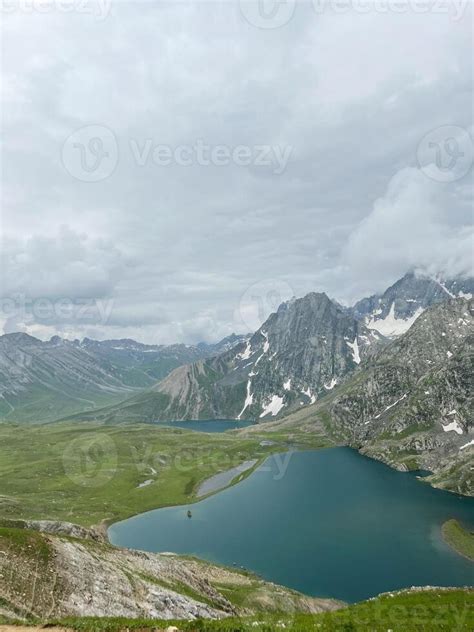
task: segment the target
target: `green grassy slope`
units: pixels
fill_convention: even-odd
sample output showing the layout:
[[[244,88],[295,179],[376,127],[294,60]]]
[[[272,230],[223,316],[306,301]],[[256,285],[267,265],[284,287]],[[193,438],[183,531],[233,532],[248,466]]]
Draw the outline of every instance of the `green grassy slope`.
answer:
[[[215,434],[194,433],[181,429],[139,424],[112,426],[102,426],[92,423],[75,424],[61,423],[38,426],[27,426],[0,422],[0,517],[9,518],[65,520],[83,525],[97,524],[104,520],[113,522],[138,513],[160,507],[191,502],[195,499],[194,493],[200,482],[220,471],[224,471],[248,459],[262,459],[273,452],[287,450],[286,437],[275,437],[273,445],[260,445],[261,437],[256,433],[248,438],[235,433]],[[319,438],[311,437],[313,447],[326,444]],[[152,483],[140,488],[140,484],[151,479]]]
[[[456,520],[452,519],[443,524],[442,529],[443,538],[449,545],[461,555],[473,561],[474,561],[474,532],[471,532],[463,528],[461,524]]]
[[[109,619],[91,618],[63,620],[55,623],[66,625],[71,629],[83,632],[115,632],[129,630],[140,630],[140,632],[156,632],[174,624],[179,631],[194,632],[248,632],[256,630],[263,632],[274,632],[278,630],[285,630],[293,632],[433,632],[437,631],[456,632],[471,632],[474,628],[474,591],[432,589],[428,591],[408,591],[386,595],[333,612],[312,615],[296,614],[269,615],[265,614],[226,619],[219,621],[200,620],[191,622]]]

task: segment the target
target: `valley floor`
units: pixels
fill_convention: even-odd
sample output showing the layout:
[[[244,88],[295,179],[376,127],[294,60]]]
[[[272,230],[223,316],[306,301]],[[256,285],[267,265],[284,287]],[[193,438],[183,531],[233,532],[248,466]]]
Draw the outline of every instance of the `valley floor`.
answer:
[[[124,424],[116,426],[74,422],[37,426],[0,423],[0,476],[2,483],[0,494],[0,518],[15,519],[47,519],[67,521],[86,526],[109,524],[146,511],[166,506],[186,504],[198,500],[198,491],[202,482],[221,472],[226,471],[247,461],[255,461],[256,465],[272,453],[288,451],[288,434],[280,433],[269,435],[257,432],[248,437],[235,432],[207,434],[186,431],[180,428],[157,427],[149,424]],[[327,447],[331,443],[322,436],[291,433],[291,445],[298,447]]]

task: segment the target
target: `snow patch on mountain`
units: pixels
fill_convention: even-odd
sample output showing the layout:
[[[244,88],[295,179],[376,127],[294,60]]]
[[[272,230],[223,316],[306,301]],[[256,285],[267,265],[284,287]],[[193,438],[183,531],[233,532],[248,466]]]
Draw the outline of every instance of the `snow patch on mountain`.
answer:
[[[455,420],[450,423],[446,425],[443,425],[443,429],[445,433],[446,432],[454,431],[458,434],[462,435],[463,434],[463,430],[462,428],[456,420]]]
[[[351,348],[354,362],[359,365],[361,360],[360,355],[358,343],[357,336],[356,336],[353,342],[346,340],[346,344]]]
[[[251,380],[249,379],[247,383],[247,392],[246,397],[243,408],[242,409],[237,418],[238,419],[240,420],[242,415],[247,408],[253,403],[253,395],[250,390],[251,388]]]
[[[300,391],[304,394],[310,399],[310,403],[312,404],[316,402],[316,396],[312,394],[311,389],[308,387],[307,389],[303,389]]]
[[[439,279],[434,279],[438,284],[450,297],[451,298],[456,298],[456,295],[451,292]]]
[[[264,343],[263,352],[263,353],[267,353],[269,349],[269,344],[268,339],[267,337]]]
[[[284,405],[283,398],[277,395],[273,395],[270,400],[268,404],[264,407],[262,412],[259,417],[261,418],[266,416],[266,415],[270,414],[275,417]]]
[[[366,325],[369,329],[375,330],[385,336],[390,337],[398,336],[406,332],[420,315],[425,311],[420,306],[413,315],[405,319],[396,317],[394,312],[395,306],[393,301],[390,310],[387,316],[382,319],[376,319],[377,312],[374,312],[371,318],[367,320]],[[376,311],[380,313],[380,309]]]
[[[407,393],[404,394],[404,395],[394,402],[385,408],[382,412],[375,416],[375,420],[376,419],[380,418],[383,414],[392,408],[396,405],[401,401],[407,397]]]
[[[247,341],[246,346],[246,347],[242,353],[237,354],[237,358],[239,359],[246,360],[250,358],[251,354],[251,346],[250,341]]]
[[[260,333],[264,336],[265,340],[263,347],[263,350],[261,354],[255,362],[254,366],[258,366],[257,365],[262,358],[268,351],[269,349],[268,334],[262,330]]]

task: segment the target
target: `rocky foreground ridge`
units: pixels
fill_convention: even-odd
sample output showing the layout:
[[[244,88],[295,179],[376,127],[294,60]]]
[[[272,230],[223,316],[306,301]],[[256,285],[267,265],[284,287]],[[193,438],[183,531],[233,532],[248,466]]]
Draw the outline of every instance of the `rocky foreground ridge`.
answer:
[[[17,521],[3,524],[0,529],[0,615],[18,619],[32,617],[43,619],[58,619],[66,617],[117,617],[159,619],[165,620],[176,619],[218,618],[262,612],[302,612],[313,613],[334,610],[342,606],[338,601],[307,597],[283,587],[264,581],[249,573],[241,572],[170,554],[153,554],[114,547],[98,538],[97,533],[68,523],[53,523],[49,521],[38,521],[33,524]]]

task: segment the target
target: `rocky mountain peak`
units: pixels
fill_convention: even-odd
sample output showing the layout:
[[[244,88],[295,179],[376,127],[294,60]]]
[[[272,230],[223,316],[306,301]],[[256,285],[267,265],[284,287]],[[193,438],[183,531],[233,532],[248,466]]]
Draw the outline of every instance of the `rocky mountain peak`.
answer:
[[[359,319],[370,329],[375,330],[387,337],[393,338],[406,332],[420,315],[429,307],[442,303],[452,298],[460,297],[471,298],[474,287],[474,278],[444,280],[412,271],[410,271],[386,290],[383,294],[373,296],[360,300],[352,309],[354,316]]]
[[[0,341],[12,345],[32,345],[41,344],[40,340],[26,333],[22,332],[13,332],[15,333],[10,333],[0,336]]]
[[[173,418],[178,419],[195,418],[232,417],[242,419],[266,419],[313,402],[343,380],[346,375],[357,367],[373,345],[381,341],[383,337],[377,332],[372,332],[354,318],[352,314],[335,303],[325,293],[312,293],[282,304],[248,340],[221,355],[174,371],[155,390],[163,396],[152,410],[156,418]]]

